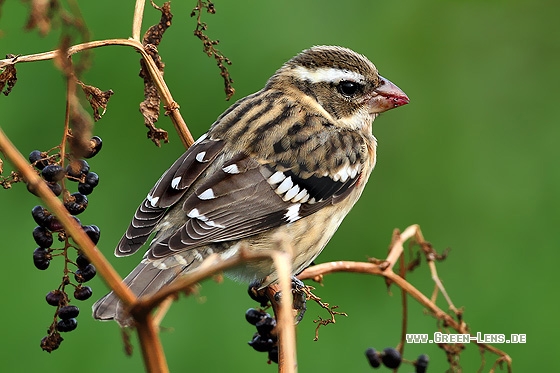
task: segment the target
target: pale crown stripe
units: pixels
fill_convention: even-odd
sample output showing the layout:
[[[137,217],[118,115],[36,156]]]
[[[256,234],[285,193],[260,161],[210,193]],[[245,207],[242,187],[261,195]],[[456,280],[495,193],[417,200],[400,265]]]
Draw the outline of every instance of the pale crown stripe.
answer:
[[[326,67],[315,69],[309,69],[303,66],[299,66],[291,70],[297,79],[314,83],[324,82],[331,83],[337,83],[344,80],[348,80],[356,82],[364,82],[365,78],[363,75],[353,71],[334,68],[326,68]]]

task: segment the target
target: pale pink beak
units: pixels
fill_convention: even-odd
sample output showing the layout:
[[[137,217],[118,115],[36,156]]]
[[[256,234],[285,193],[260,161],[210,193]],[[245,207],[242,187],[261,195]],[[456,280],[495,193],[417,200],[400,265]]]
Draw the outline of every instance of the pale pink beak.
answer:
[[[381,113],[394,108],[408,104],[410,100],[404,92],[394,84],[388,80],[380,76],[380,84],[377,89],[374,90],[374,94],[369,101],[370,107],[370,113]]]

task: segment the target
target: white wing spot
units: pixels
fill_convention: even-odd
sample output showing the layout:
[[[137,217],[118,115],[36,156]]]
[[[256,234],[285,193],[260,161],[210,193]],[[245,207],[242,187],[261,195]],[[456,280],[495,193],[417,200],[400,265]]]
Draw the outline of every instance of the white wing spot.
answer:
[[[193,146],[198,144],[203,141],[208,137],[208,133],[204,133],[206,134],[201,135],[196,141],[193,145]]]
[[[198,196],[199,199],[203,200],[207,200],[215,198],[215,196],[213,190],[210,188],[209,188],[199,195]]]
[[[205,216],[200,214],[198,209],[196,208],[194,208],[186,215],[190,218],[198,219],[202,221],[206,221],[207,219]]]
[[[300,219],[301,217],[299,214],[299,210],[301,206],[300,202],[299,204],[294,204],[290,206],[284,216],[285,219],[290,223],[294,222]]]
[[[152,207],[156,207],[159,199],[159,197],[154,197],[150,194],[148,194],[146,198],[149,202]]]
[[[155,267],[162,270],[168,269],[168,267],[163,261],[161,262],[153,262],[154,267]]]
[[[192,253],[193,255],[196,260],[201,261],[204,259],[203,257],[198,250],[194,249],[193,248]]]
[[[183,177],[179,176],[172,179],[171,185],[173,189],[177,189],[178,186],[182,178]]]
[[[206,223],[208,226],[219,228],[226,228],[225,226],[214,222],[213,220],[210,220],[206,221]]]
[[[236,174],[240,173],[240,171],[236,164],[232,164],[228,166],[227,166],[221,169],[225,172],[231,174]]]
[[[308,193],[306,189],[302,189],[291,201],[292,202],[302,202],[302,203],[306,202],[309,197]]]
[[[277,171],[271,176],[270,176],[268,180],[267,180],[269,184],[274,185],[279,183],[283,181],[286,177],[283,172]]]
[[[187,265],[188,263],[182,255],[176,254],[172,257],[181,265]]]
[[[293,187],[293,183],[291,177],[292,176],[285,178],[276,190],[276,193],[281,195],[283,194]]]
[[[199,153],[195,157],[197,161],[203,163],[201,162],[205,162],[204,159],[204,158],[206,154],[206,153],[207,152],[203,151]]]
[[[298,185],[294,185],[291,189],[287,191],[283,198],[284,201],[288,201],[295,197],[300,191],[300,187]]]

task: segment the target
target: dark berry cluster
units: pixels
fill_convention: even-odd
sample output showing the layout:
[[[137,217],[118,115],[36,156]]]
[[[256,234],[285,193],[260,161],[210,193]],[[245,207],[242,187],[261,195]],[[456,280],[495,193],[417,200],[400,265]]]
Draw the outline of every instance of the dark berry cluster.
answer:
[[[370,365],[374,368],[379,368],[382,364],[386,367],[390,369],[394,369],[398,368],[401,364],[403,360],[399,351],[394,348],[390,347],[386,348],[381,352],[376,351],[374,348],[368,348],[365,352],[366,357]],[[428,355],[423,354],[418,357],[418,359],[412,363],[415,367],[415,373],[426,373],[428,364]]]
[[[248,322],[256,327],[257,331],[253,336],[252,340],[247,343],[258,352],[268,352],[268,359],[272,362],[278,363],[278,342],[275,328],[276,326],[276,320],[263,310],[259,310],[251,308],[246,311],[245,316]]]
[[[69,332],[76,329],[79,308],[70,304],[69,287],[73,289],[73,298],[82,301],[89,299],[92,295],[92,288],[83,284],[94,278],[96,270],[85,255],[71,242],[68,235],[57,218],[42,206],[35,206],[32,211],[33,218],[38,225],[33,231],[33,238],[38,246],[33,253],[33,260],[35,267],[41,270],[46,270],[55,256],[64,258],[64,271],[61,283],[56,290],[49,292],[46,297],[47,303],[57,308],[53,320],[48,330],[48,335],[43,338],[41,342],[42,349],[50,352],[58,348],[63,339],[60,335],[61,332]],[[100,236],[100,229],[95,225],[82,225],[80,221],[76,216],[84,212],[88,205],[88,196],[99,183],[99,176],[90,170],[88,162],[83,159],[74,159],[70,156],[68,165],[63,168],[64,160],[59,153],[51,155],[47,152],[41,152],[35,149],[29,156],[29,160],[55,195],[62,196],[62,201],[67,210],[74,218],[94,243],[98,243]],[[84,158],[90,158],[98,153],[102,145],[101,139],[96,136],[91,139],[90,148]],[[78,183],[78,192],[72,193],[66,189],[65,180]],[[55,246],[55,236],[61,244]]]

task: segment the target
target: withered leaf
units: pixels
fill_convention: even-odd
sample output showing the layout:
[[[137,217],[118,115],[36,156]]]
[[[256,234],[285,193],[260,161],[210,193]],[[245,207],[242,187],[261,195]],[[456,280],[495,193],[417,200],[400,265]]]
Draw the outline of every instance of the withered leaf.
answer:
[[[74,157],[77,158],[82,158],[90,152],[91,150],[92,124],[91,119],[79,103],[77,97],[73,96],[70,102],[70,124],[71,130],[68,137],[70,146]]]
[[[140,60],[141,67],[140,76],[144,81],[144,92],[145,100],[140,105],[140,110],[144,118],[145,125],[149,128],[147,135],[159,148],[162,140],[166,143],[168,142],[168,135],[165,130],[155,127],[154,123],[158,120],[159,116],[161,100],[157,89],[150,75],[144,60]],[[160,11],[162,15],[159,23],[150,27],[146,32],[143,38],[143,44],[147,52],[152,58],[156,64],[160,73],[163,75],[165,65],[162,61],[157,50],[157,46],[161,41],[164,33],[170,25],[173,16],[170,11],[170,2],[164,3],[162,7],[158,7],[152,0],[152,6]]]
[[[17,73],[16,68],[14,63],[13,65],[9,65],[5,66],[3,71],[0,74],[0,91],[3,91],[4,95],[8,96],[15,85],[17,80]],[[18,57],[12,54],[7,54],[6,57],[7,59],[10,58],[14,59],[14,62]],[[4,91],[4,86],[6,88]]]
[[[94,114],[94,120],[97,121],[104,115],[107,108],[108,101],[114,93],[112,90],[102,91],[98,88],[93,86],[87,85],[77,79],[77,82],[81,87],[89,103],[93,110]],[[100,114],[99,110],[101,107],[103,110]]]
[[[204,53],[209,57],[214,57],[214,58],[219,69],[224,82],[224,89],[226,96],[226,100],[228,100],[235,94],[235,90],[233,86],[233,81],[228,70],[227,65],[231,65],[231,61],[219,50],[215,46],[219,44],[219,40],[212,40],[205,32],[208,28],[207,24],[201,21],[201,14],[203,9],[207,9],[207,13],[215,14],[216,10],[214,4],[210,1],[206,1],[198,0],[197,6],[193,10],[190,15],[192,17],[196,16],[197,20],[197,24],[193,34],[202,41]]]
[[[29,0],[25,2],[30,3],[30,11],[28,20],[25,26],[25,30],[31,30],[37,28],[43,36],[47,35],[50,30],[51,26],[52,19],[55,13],[59,6],[58,1],[54,0]]]

